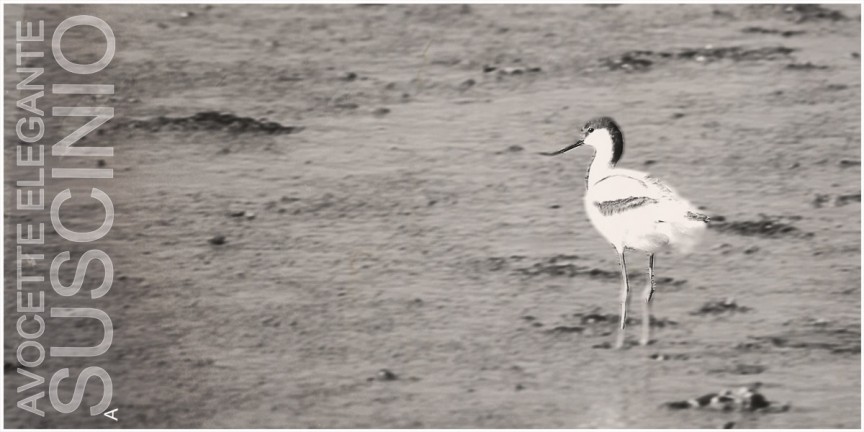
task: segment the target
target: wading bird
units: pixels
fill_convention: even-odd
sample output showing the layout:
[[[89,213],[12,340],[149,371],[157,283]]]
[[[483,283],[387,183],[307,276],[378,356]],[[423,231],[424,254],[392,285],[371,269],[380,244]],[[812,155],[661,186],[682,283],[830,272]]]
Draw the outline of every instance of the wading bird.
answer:
[[[654,253],[668,248],[687,253],[698,241],[705,229],[709,217],[697,212],[695,208],[667,185],[645,173],[616,167],[623,153],[623,134],[614,120],[608,117],[601,117],[590,120],[582,129],[581,136],[574,144],[552,153],[540,153],[549,156],[561,154],[582,145],[594,147],[594,155],[586,176],[586,191],[584,202],[587,215],[594,226],[614,247],[618,254],[622,278],[620,297],[621,305],[620,324],[614,348],[623,347],[630,293],[625,258],[625,249],[636,250],[648,253],[648,281],[643,293],[642,333],[640,339],[641,345],[647,345],[650,341],[651,302],[655,288],[654,275]]]

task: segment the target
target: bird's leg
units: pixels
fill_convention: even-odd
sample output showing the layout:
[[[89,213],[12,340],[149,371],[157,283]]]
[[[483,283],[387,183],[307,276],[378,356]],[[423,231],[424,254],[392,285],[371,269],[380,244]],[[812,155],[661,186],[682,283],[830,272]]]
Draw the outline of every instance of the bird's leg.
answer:
[[[627,318],[627,312],[629,300],[629,288],[624,249],[619,252],[620,265],[622,274],[622,283],[620,299],[621,303],[620,325],[618,331],[615,347],[617,349],[622,348],[624,344],[626,320]]]
[[[654,267],[654,254],[649,254],[648,261],[648,280],[644,292],[644,298],[642,322],[642,335],[640,339],[640,344],[644,346],[650,344],[651,329],[650,331],[651,309],[651,301],[655,290]]]

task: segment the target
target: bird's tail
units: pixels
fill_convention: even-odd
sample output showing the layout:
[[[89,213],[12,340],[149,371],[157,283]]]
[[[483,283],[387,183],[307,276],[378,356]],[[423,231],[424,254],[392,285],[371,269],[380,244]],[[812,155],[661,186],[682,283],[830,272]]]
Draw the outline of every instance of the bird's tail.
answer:
[[[707,222],[711,219],[706,215],[696,212],[691,209],[687,209],[677,214],[682,215],[670,221],[668,235],[671,243],[676,251],[682,254],[688,254],[695,248],[700,241],[707,227]]]

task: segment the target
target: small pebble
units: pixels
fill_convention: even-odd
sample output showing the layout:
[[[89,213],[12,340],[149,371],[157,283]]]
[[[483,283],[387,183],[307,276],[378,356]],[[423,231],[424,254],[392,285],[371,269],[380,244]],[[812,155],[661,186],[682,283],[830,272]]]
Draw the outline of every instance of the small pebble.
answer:
[[[469,89],[475,85],[477,82],[473,79],[469,79],[464,81],[458,86],[458,91],[463,92]]]
[[[513,152],[520,152],[524,150],[525,149],[521,146],[517,145],[510,145],[512,146],[508,147],[508,151]]]
[[[376,377],[379,381],[394,381],[398,379],[397,375],[391,371],[387,369],[382,369],[377,372]]]
[[[226,237],[223,235],[217,235],[208,240],[209,243],[215,245],[222,245],[226,243]]]

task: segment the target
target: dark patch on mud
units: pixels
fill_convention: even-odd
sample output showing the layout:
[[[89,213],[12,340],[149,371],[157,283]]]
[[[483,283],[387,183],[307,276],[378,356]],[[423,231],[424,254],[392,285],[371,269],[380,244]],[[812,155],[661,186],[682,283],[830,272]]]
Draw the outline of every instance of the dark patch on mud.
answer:
[[[512,264],[520,262],[526,259],[526,257],[519,255],[512,255],[508,257],[490,257],[483,260],[478,260],[474,261],[473,265],[477,270],[484,271],[490,271],[494,272],[508,270],[510,269]]]
[[[856,194],[850,194],[838,195],[833,198],[833,205],[836,207],[841,207],[853,203],[861,203],[861,193]],[[832,201],[832,196],[829,194],[816,194],[811,204],[815,208],[822,208],[828,203]]]
[[[734,350],[745,352],[764,351],[766,348],[762,343],[750,341],[751,342],[745,342],[739,343],[735,346]]]
[[[747,375],[751,375],[760,374],[767,370],[767,367],[762,365],[740,364],[735,364],[734,366],[723,368],[711,370],[710,369],[709,373],[716,374],[724,374]]]
[[[598,307],[590,311],[573,313],[572,317],[576,319],[582,327],[596,327],[617,326],[621,315],[612,313],[603,313]],[[658,318],[652,315],[650,323],[651,327],[659,328],[663,328],[677,325],[678,323],[672,320],[664,318]],[[633,317],[628,317],[626,321],[627,326],[632,325],[639,324],[640,320]]]
[[[810,62],[804,63],[794,63],[786,65],[786,69],[792,70],[803,71],[821,70],[828,69],[828,66],[821,65],[817,65]]]
[[[676,410],[696,408],[694,409],[707,409],[726,412],[733,411],[737,411],[752,412],[756,411],[767,412],[783,412],[788,411],[788,404],[784,405],[773,404],[763,395],[759,391],[761,383],[756,383],[752,385],[743,387],[733,390],[727,389],[723,390],[718,393],[711,393],[691,399],[664,403],[663,406],[669,409]]]
[[[673,360],[682,361],[690,359],[690,355],[681,353],[675,354],[668,354],[656,353],[649,356],[650,359],[658,361],[668,361]]]
[[[210,111],[205,111],[186,117],[170,117],[162,116],[146,119],[133,119],[126,122],[115,123],[115,128],[124,127],[131,129],[141,129],[150,132],[175,131],[221,131],[233,133],[260,133],[274,135],[280,135],[298,133],[304,129],[300,126],[285,126],[277,122],[237,116],[233,114]]]
[[[702,63],[707,63],[725,60],[730,60],[735,62],[744,61],[755,61],[772,60],[780,58],[787,58],[795,49],[780,46],[774,47],[766,47],[749,49],[741,47],[717,47],[707,46],[703,48],[694,48],[684,49],[674,52],[668,51],[635,50],[626,52],[618,56],[608,57],[601,60],[601,65],[610,70],[639,71],[646,71],[658,64],[674,61],[694,61]]]
[[[861,350],[861,330],[823,326],[818,327],[799,328],[775,335],[750,337],[761,347],[787,349],[805,349],[812,350],[816,349],[827,350],[836,354],[860,354]]]
[[[586,329],[584,327],[576,326],[558,326],[546,331],[552,334],[570,334],[574,333],[579,334],[583,333]]]
[[[851,203],[861,203],[861,194],[859,193],[857,194],[840,195],[835,198],[834,205],[837,207],[845,206]]]
[[[770,5],[776,9],[780,9],[782,14],[787,18],[797,23],[812,21],[826,20],[831,21],[840,21],[849,19],[842,12],[835,10],[829,9],[817,4],[800,4],[796,5]]]
[[[736,301],[732,298],[728,298],[721,300],[714,300],[706,302],[700,309],[691,313],[691,315],[717,315],[729,313],[746,312],[750,311],[752,309],[747,307],[738,305]]]
[[[485,74],[489,74],[495,72],[498,80],[502,80],[505,76],[517,76],[533,74],[537,74],[543,71],[542,67],[536,66],[507,66],[500,64],[499,65],[497,60],[495,64],[484,64],[481,71]]]
[[[223,235],[215,235],[208,240],[208,244],[209,243],[213,245],[224,245],[227,241],[225,236]]]
[[[713,217],[709,227],[723,233],[730,233],[745,236],[752,236],[768,238],[796,237],[801,238],[810,238],[814,234],[803,232],[796,227],[784,221],[789,221],[800,220],[801,218],[797,216],[790,217],[776,216],[771,216],[760,214],[760,220],[740,221],[728,221],[723,217]]]
[[[529,276],[539,276],[543,275],[556,277],[561,276],[568,277],[585,276],[594,278],[611,279],[620,277],[620,273],[616,271],[603,270],[574,264],[573,262],[579,259],[579,255],[572,255],[560,254],[543,259],[528,267],[518,267],[511,270],[516,273]],[[527,260],[527,257],[517,255],[513,255],[509,257],[491,257],[479,264],[480,268],[490,271],[497,271],[508,270],[512,268],[514,264],[521,263]]]
[[[811,205],[815,208],[821,208],[827,203],[830,201],[830,195],[828,194],[816,194],[816,195],[811,203]]]
[[[601,60],[603,66],[610,70],[639,71],[649,70],[654,63],[653,57],[657,54],[651,51],[637,51],[629,51],[617,57],[608,57]]]
[[[621,274],[618,269],[612,270],[601,269],[588,266],[578,265],[572,262],[578,259],[578,255],[557,255],[543,260],[527,267],[520,267],[513,269],[516,273],[531,277],[541,276],[560,277],[586,277],[594,279],[615,280],[620,280]],[[680,286],[686,284],[687,280],[677,280],[671,277],[657,277],[654,282],[658,286]],[[499,270],[507,267],[509,261],[515,261],[511,259],[492,257],[490,267]],[[644,272],[628,272],[628,278],[631,280],[644,278]],[[523,261],[525,257],[517,257],[516,261]]]
[[[790,37],[805,34],[805,31],[795,30],[790,30],[782,31],[784,30],[771,29],[760,27],[748,27],[742,30],[743,33],[758,34],[774,34],[779,35],[783,37]]]
[[[849,86],[845,84],[830,84],[826,86],[826,89],[832,91],[841,91],[845,90],[849,88]],[[838,164],[839,166],[844,167],[843,162],[845,162],[841,160]],[[859,164],[860,166],[860,161]]]
[[[573,316],[577,318],[583,326],[610,325],[618,325],[620,318],[620,314],[608,314],[593,310],[595,311],[584,313],[575,313]],[[677,322],[664,318],[659,318],[652,316],[650,323],[651,327],[662,328],[677,325]],[[634,325],[640,322],[639,320],[629,316],[626,321],[626,325]]]
[[[615,279],[620,277],[620,273],[616,271],[603,270],[586,266],[581,266],[570,263],[562,264],[558,264],[546,262],[536,263],[530,267],[516,269],[516,271],[524,275],[531,276],[549,276],[556,277],[560,276],[571,277],[586,277],[598,279]]]
[[[603,313],[598,307],[589,311],[576,313],[563,317],[567,321],[575,320],[575,323],[569,322],[544,331],[545,333],[555,335],[565,335],[574,334],[590,336],[607,336],[613,333],[619,324],[620,314]],[[659,318],[652,316],[650,323],[651,327],[656,328],[664,328],[678,325],[678,323],[672,320],[664,318]],[[634,326],[642,324],[640,320],[629,316],[625,323],[629,326]],[[527,318],[522,317],[528,321],[533,321],[534,317]],[[595,348],[605,348],[603,347],[595,346]]]

